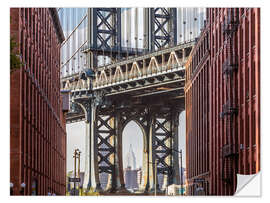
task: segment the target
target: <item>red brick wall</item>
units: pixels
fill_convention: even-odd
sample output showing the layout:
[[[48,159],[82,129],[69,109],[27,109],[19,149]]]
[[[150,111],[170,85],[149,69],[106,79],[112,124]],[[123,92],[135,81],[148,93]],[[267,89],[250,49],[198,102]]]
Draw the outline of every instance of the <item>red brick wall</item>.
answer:
[[[21,175],[20,171],[21,165],[21,149],[20,130],[21,129],[20,122],[20,87],[20,70],[16,70],[11,74],[10,81],[10,102],[12,105],[10,108],[10,167],[10,182],[15,183],[14,186],[14,193],[18,193],[20,189],[19,186],[20,181],[21,183]]]
[[[186,114],[187,124],[186,128],[187,142],[187,164],[188,183],[191,185],[193,179],[198,177],[198,175],[204,174],[200,171],[201,163],[208,162],[209,174],[205,178],[209,184],[209,195],[231,195],[235,192],[236,186],[236,173],[249,174],[257,173],[260,169],[260,8],[211,8],[207,10],[207,28],[203,31],[205,33],[209,26],[209,36],[208,43],[210,55],[209,61],[209,65],[205,65],[205,59],[199,54],[200,57],[196,57],[196,53],[200,52],[200,44],[204,37],[203,33],[194,49],[187,65],[187,81],[185,90],[186,94]],[[205,145],[205,141],[199,138],[203,136],[205,128],[209,140],[208,146],[209,156],[199,157],[202,151],[201,145]],[[203,100],[201,95],[207,87],[208,97]],[[206,118],[209,122],[206,128],[202,124]],[[190,188],[189,194],[193,194],[194,188]],[[231,23],[237,23],[234,28]],[[232,72],[228,70],[234,68]],[[202,79],[206,76],[207,79]]]
[[[209,79],[210,57],[208,42],[209,40],[209,25],[202,33],[191,54],[186,65],[186,78],[185,93],[186,115],[186,154],[187,176],[187,195],[194,195],[197,186],[203,186],[207,195],[209,192],[209,121],[208,113],[209,109],[209,94],[208,87]],[[195,183],[199,179],[203,179],[203,183]]]
[[[256,8],[242,9],[209,9],[211,38],[210,42],[211,46],[211,56],[212,70],[210,73],[210,91],[213,93],[210,99],[210,126],[212,126],[210,131],[211,149],[212,158],[210,162],[211,174],[211,185],[216,186],[211,188],[211,193],[219,195],[229,195],[233,194],[236,188],[236,173],[246,174],[250,174],[258,172],[260,168],[259,152],[260,146],[259,142],[260,136],[260,90],[259,86],[260,76],[260,63],[259,59],[260,35],[260,10]],[[234,16],[234,20],[239,21],[237,29],[229,35],[228,33],[223,34],[222,26],[229,16]],[[226,116],[222,120],[219,114],[224,111],[224,104],[231,100],[231,106],[236,107],[238,111],[237,115]],[[226,59],[231,59],[237,68],[231,75],[226,77],[222,72]],[[232,150],[239,154],[233,158],[224,158],[222,154],[222,148],[227,145],[232,145]],[[227,173],[232,173],[233,178],[231,183],[222,180],[222,172],[226,179]],[[231,35],[231,39],[227,38]]]
[[[20,69],[21,75],[19,80],[19,76],[11,75],[11,90],[11,137],[15,129],[13,125],[19,125],[18,139],[11,138],[11,182],[18,188],[23,181],[26,185],[24,195],[31,195],[33,190],[32,186],[33,180],[37,181],[36,193],[40,195],[47,195],[48,192],[63,195],[65,194],[66,153],[65,149],[66,139],[65,123],[61,122],[62,106],[60,99],[60,42],[57,37],[51,15],[48,8],[11,8],[11,19],[16,18],[17,27],[11,24],[11,33],[18,33],[16,40],[19,46],[19,53],[24,64]],[[15,143],[20,146],[20,165],[13,154]],[[18,190],[14,190],[14,194],[18,194]],[[15,121],[13,117],[16,113],[17,116]],[[16,94],[22,95],[16,98]]]

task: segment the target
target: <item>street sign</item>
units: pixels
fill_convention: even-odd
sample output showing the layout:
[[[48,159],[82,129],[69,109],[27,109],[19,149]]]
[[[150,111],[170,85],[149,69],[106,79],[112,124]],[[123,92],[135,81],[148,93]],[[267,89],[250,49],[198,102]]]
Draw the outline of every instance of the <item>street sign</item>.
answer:
[[[206,180],[203,178],[197,178],[196,180],[195,178],[193,182],[195,183],[198,182],[196,183],[200,182],[204,182]]]
[[[69,176],[69,182],[80,182],[80,178],[70,178]]]

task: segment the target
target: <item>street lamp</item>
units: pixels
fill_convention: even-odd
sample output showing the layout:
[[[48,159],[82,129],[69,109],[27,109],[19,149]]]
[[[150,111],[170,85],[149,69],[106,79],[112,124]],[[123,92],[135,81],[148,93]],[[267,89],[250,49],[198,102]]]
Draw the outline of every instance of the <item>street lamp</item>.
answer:
[[[142,41],[142,38],[140,38],[139,41]]]
[[[157,187],[157,159],[155,159],[155,195],[156,197]]]
[[[77,149],[75,149],[73,159],[74,157],[74,178],[76,178],[76,167],[77,153]],[[74,187],[73,192],[75,196],[76,185],[76,182],[74,182]]]
[[[78,148],[77,150],[78,158],[78,178],[80,178],[80,158],[81,150],[80,152]],[[79,190],[83,189],[82,188],[80,184],[80,181],[79,183]]]
[[[26,186],[27,185],[23,182],[22,184],[21,182],[21,187],[20,194],[23,195],[24,195],[24,190]]]
[[[127,60],[128,58],[128,40],[126,40],[127,48]]]
[[[183,195],[183,173],[182,168],[183,170],[182,163],[182,148],[179,153],[180,153],[180,157],[181,169],[180,167],[181,171],[180,169],[181,176],[180,174],[181,180],[181,195]]]
[[[186,25],[185,27],[186,23],[186,21],[183,21],[184,29],[184,33],[183,31],[184,36],[184,40],[183,38],[184,44],[186,40],[185,37],[186,36],[185,29]]]
[[[137,39],[139,38],[135,37],[134,36],[136,48],[136,56],[138,55],[137,51],[138,53],[138,43]]]

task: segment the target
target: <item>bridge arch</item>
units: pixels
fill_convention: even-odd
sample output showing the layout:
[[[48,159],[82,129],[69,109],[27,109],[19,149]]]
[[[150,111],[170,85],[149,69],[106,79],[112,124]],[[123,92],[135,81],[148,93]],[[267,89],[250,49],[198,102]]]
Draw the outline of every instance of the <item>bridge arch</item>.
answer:
[[[147,168],[145,163],[147,163],[147,154],[148,156],[147,149],[148,144],[146,130],[142,123],[137,119],[131,118],[130,118],[123,124],[120,133],[121,139],[122,141],[121,146],[122,146],[120,151],[119,158],[122,159],[118,161],[122,163],[122,167],[120,167],[120,171],[123,171],[120,178],[121,179],[123,180],[126,189],[130,189],[130,188],[135,186],[136,185],[138,189],[140,189],[144,187],[143,185],[145,181],[142,179],[138,182],[136,183],[134,179],[133,180],[129,179],[129,180],[125,179],[125,173],[127,173],[127,176],[132,177],[134,178],[135,174],[137,174],[139,167],[141,171],[141,174],[147,174]],[[127,167],[128,163],[124,163],[128,161],[126,156],[130,156],[129,151],[129,150],[134,150],[134,149],[140,149],[138,154],[138,150],[134,154],[135,155],[140,157],[132,157],[140,161],[136,163],[135,162],[135,167],[132,163],[131,168],[132,171],[127,171]],[[131,129],[131,127],[134,134],[132,134]],[[137,180],[137,175],[136,177],[136,182]]]

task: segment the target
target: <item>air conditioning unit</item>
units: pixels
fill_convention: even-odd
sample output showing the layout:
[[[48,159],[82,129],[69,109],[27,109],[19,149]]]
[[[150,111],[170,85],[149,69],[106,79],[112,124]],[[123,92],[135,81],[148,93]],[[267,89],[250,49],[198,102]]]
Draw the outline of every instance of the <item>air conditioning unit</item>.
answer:
[[[69,91],[65,90],[63,90],[61,91],[62,103],[62,111],[64,112],[68,112],[70,109],[69,94],[70,91],[68,90]]]

